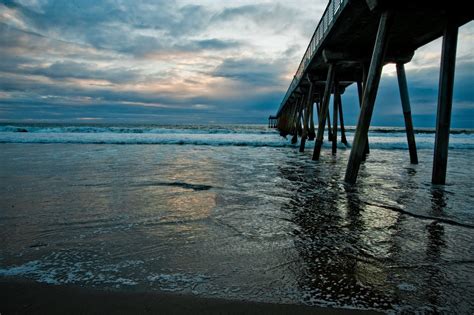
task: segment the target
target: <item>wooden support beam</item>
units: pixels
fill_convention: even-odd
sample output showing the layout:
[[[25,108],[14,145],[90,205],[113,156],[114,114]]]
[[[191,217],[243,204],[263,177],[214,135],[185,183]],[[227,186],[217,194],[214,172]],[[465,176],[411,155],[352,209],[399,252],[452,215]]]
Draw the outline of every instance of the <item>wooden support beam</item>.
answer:
[[[364,87],[364,91],[361,110],[358,121],[357,128],[355,133],[353,146],[350,155],[345,176],[345,181],[349,183],[355,183],[357,178],[358,173],[365,151],[367,140],[368,132],[379,85],[384,59],[388,44],[388,38],[392,15],[390,11],[384,11],[381,15],[369,70],[366,83]]]
[[[343,111],[342,102],[341,93],[338,93],[338,104],[340,121],[341,137],[341,141],[344,145],[348,146],[348,144],[345,132],[344,120],[343,115]]]
[[[396,65],[400,94],[404,117],[406,130],[407,140],[409,149],[410,159],[411,164],[418,164],[418,159],[413,126],[409,96],[405,71],[404,64],[398,62]]]
[[[359,106],[361,109],[362,105],[363,91],[363,86],[361,81],[357,81],[357,85],[359,102]],[[367,137],[364,155],[363,160],[367,159],[366,158],[366,155],[370,153],[369,145],[369,141],[368,137]],[[366,82],[366,77],[364,74],[364,82]]]
[[[334,85],[334,89],[333,110],[333,129],[332,150],[332,155],[336,155],[337,151],[337,147],[338,119],[338,109],[339,103],[338,105],[339,96],[338,87],[339,83],[336,81]]]
[[[320,117],[318,127],[317,135],[314,148],[312,160],[319,160],[321,148],[323,141],[325,123],[328,111],[330,95],[331,95],[331,91],[333,87],[334,76],[335,72],[335,67],[333,64],[329,64],[326,80],[326,82],[323,99],[320,110]]]
[[[448,151],[451,116],[452,103],[454,80],[457,43],[458,27],[453,22],[449,21],[444,31],[442,47],[441,63],[439,85],[435,143],[432,176],[432,184],[445,184],[446,178]]]

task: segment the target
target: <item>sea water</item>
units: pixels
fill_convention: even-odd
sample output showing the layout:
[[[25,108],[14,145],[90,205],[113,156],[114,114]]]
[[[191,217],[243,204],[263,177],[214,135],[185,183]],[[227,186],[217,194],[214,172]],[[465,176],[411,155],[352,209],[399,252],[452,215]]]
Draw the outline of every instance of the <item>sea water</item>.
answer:
[[[311,161],[313,142],[308,142],[305,154],[272,129],[258,125],[208,125],[204,126],[27,124],[2,124],[0,128],[0,276],[26,278],[53,284],[74,284],[86,287],[126,290],[162,291],[231,299],[358,308],[400,312],[407,311],[458,313],[474,313],[474,183],[472,179],[474,164],[474,135],[472,130],[454,130],[450,138],[447,185],[438,186],[430,184],[434,136],[433,130],[424,129],[416,131],[419,165],[410,165],[405,133],[399,128],[373,128],[370,133],[370,155],[361,167],[357,185],[345,185],[343,179],[350,150],[340,143],[336,157],[331,154],[329,142],[325,141],[320,161]],[[354,128],[348,128],[347,137],[351,144]]]

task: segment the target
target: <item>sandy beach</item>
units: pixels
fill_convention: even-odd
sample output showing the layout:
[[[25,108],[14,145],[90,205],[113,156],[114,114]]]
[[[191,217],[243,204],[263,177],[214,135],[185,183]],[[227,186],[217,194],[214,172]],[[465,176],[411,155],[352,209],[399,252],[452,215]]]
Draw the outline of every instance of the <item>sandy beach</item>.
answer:
[[[314,307],[300,305],[260,303],[220,299],[200,298],[195,296],[152,292],[131,292],[93,289],[76,286],[42,284],[30,281],[11,279],[0,279],[0,311],[1,315],[16,314],[159,314],[378,314],[377,312]]]

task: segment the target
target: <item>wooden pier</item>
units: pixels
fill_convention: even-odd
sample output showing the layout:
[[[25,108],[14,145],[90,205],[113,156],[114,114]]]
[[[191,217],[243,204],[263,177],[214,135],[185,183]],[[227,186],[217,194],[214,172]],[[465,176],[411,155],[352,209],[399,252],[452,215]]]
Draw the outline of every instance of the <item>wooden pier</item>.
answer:
[[[348,85],[357,84],[360,108],[360,112],[344,180],[355,184],[360,166],[369,152],[369,144],[368,133],[380,81],[383,66],[388,63],[395,63],[396,67],[410,158],[410,163],[417,164],[418,160],[409,96],[404,64],[411,60],[416,49],[442,36],[443,38],[439,87],[435,145],[432,178],[432,184],[445,184],[446,175],[458,29],[458,27],[474,19],[474,12],[467,1],[434,2],[423,0],[416,1],[404,0],[395,1],[385,0],[331,0],[328,5],[312,37],[295,75],[281,103],[276,115],[269,118],[269,126],[276,126],[282,136],[291,135],[294,144],[300,136],[300,152],[304,151],[306,142],[314,139],[315,143],[312,158],[317,161],[320,157],[326,124],[333,154],[337,153],[338,130],[341,135],[341,142],[347,145],[345,134],[341,96]],[[329,116],[330,98],[333,98],[333,122]],[[317,116],[317,131],[313,126]]]

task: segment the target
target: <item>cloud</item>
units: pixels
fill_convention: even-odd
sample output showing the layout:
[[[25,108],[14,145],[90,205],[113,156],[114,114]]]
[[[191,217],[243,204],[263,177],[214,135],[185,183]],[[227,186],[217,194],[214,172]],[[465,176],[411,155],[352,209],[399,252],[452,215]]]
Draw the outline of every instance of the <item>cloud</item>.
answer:
[[[285,67],[282,61],[265,61],[247,58],[241,59],[230,58],[225,60],[211,73],[215,76],[228,78],[248,84],[250,86],[280,86],[282,83],[282,71]]]
[[[0,119],[48,119],[105,118],[151,120],[185,117],[213,120],[263,121],[278,108],[326,4],[321,2],[275,0],[271,2],[244,0],[233,2],[178,0],[103,0],[1,0],[0,5]],[[412,63],[406,66],[414,115],[432,115],[436,104],[440,41],[418,50]],[[453,114],[472,121],[473,92],[470,87],[473,76],[472,28],[474,24],[470,23],[461,29],[455,88],[455,106]],[[400,108],[395,76],[384,76],[374,118],[377,123],[404,122],[390,117],[399,115]],[[347,122],[356,121],[358,113],[355,90],[352,86],[344,95]]]

